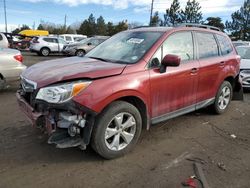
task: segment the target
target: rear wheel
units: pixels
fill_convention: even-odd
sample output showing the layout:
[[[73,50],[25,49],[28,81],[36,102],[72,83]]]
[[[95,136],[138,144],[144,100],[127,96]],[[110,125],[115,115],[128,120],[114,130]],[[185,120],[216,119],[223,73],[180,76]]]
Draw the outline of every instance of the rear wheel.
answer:
[[[231,83],[227,81],[224,81],[220,87],[217,93],[215,100],[215,102],[212,107],[215,112],[215,113],[220,114],[224,113],[228,107],[231,101],[233,92]]]
[[[136,107],[129,103],[121,101],[116,101],[107,107],[100,115],[97,119],[93,132],[91,145],[94,150],[104,158],[109,159],[120,157],[128,152],[134,147],[138,140],[141,133],[142,125],[141,115]]]
[[[77,50],[75,53],[75,55],[79,57],[82,57],[87,53],[83,50]]]
[[[40,50],[40,54],[43,56],[47,56],[51,53],[50,52],[49,48],[43,48]]]

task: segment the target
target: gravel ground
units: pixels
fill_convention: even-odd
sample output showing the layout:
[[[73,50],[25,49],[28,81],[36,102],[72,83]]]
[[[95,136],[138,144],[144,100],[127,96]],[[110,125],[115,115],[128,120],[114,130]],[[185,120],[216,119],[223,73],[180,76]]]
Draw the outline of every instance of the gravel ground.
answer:
[[[171,188],[182,187],[180,183],[194,174],[193,167],[193,163],[187,159],[201,158],[203,162],[202,166],[206,178],[211,188],[246,188],[250,187],[250,101],[250,93],[245,93],[245,98],[244,102],[232,102],[227,112],[222,115],[213,115],[206,109],[179,117],[154,126],[148,131],[144,131],[140,140],[136,147],[132,152],[121,158],[113,160],[104,160],[100,157],[89,147],[86,151],[82,151],[76,148],[66,149],[56,149],[54,146],[46,144],[47,136],[42,134],[39,130],[33,129],[23,114],[18,109],[15,97],[16,87],[12,87],[7,90],[0,92],[0,134],[0,188],[17,187],[33,188],[38,187],[54,188],[61,187],[137,187],[158,187]],[[64,57],[60,55],[55,55],[45,58],[25,52],[24,55],[25,64],[29,66],[43,60],[59,58]]]

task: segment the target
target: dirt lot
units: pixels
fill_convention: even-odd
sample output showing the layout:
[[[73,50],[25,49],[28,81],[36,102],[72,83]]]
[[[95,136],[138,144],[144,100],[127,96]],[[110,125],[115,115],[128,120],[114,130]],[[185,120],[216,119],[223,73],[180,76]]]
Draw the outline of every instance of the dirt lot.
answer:
[[[82,151],[76,148],[62,150],[46,143],[47,137],[39,132],[39,130],[33,129],[22,113],[18,109],[15,97],[15,92],[16,88],[11,88],[6,91],[0,92],[0,134],[0,187],[4,188],[13,187],[31,188],[38,187],[54,188],[57,187],[158,187],[171,188],[182,187],[181,182],[194,174],[191,162],[186,159],[191,158],[201,158],[204,162],[203,167],[206,178],[211,188],[250,188],[250,93],[245,93],[245,102],[232,102],[228,111],[223,115],[219,116],[211,114],[207,109],[176,118],[152,127],[149,131],[144,131],[142,136],[136,148],[130,153],[124,157],[110,161],[104,160],[96,154],[89,147],[86,151]],[[42,58],[25,52],[25,64],[31,65],[45,59],[58,58],[63,57],[58,55],[47,58]],[[237,138],[231,138],[233,133]],[[222,167],[218,167],[219,162]]]

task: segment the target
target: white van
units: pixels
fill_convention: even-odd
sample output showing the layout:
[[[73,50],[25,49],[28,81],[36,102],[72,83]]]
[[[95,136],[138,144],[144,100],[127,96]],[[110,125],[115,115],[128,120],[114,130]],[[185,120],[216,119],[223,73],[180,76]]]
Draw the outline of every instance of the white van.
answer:
[[[79,42],[79,41],[84,39],[88,37],[86,35],[74,34],[64,34],[59,36],[64,39],[67,43],[70,43]]]
[[[8,48],[9,47],[9,43],[7,37],[2,33],[0,33],[0,48]]]

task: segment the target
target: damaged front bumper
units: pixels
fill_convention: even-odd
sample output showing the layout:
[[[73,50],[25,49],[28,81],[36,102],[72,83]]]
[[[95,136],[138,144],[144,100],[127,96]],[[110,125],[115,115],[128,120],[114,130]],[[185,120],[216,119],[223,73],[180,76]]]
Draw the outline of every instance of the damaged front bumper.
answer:
[[[64,104],[50,104],[43,101],[37,101],[29,103],[25,97],[22,90],[19,90],[16,94],[19,107],[22,110],[34,127],[37,127],[41,129],[49,135],[48,144],[56,144],[57,148],[61,148],[78,147],[84,150],[89,143],[92,131],[94,124],[95,117],[97,114],[93,111],[77,104],[76,102],[70,101]]]

